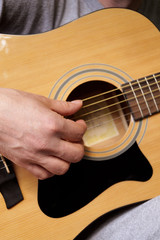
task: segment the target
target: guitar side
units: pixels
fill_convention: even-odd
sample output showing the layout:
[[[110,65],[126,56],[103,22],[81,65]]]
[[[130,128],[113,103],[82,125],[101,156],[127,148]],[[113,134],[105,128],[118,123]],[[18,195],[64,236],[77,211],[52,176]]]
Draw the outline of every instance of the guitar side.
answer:
[[[47,96],[58,79],[65,73],[72,69],[85,64],[100,63],[105,63],[123,70],[135,79],[144,76],[155,73],[159,71],[160,41],[159,31],[146,19],[141,15],[131,11],[122,9],[109,9],[100,11],[80,19],[54,31],[34,36],[12,36],[2,35],[0,40],[5,40],[6,44],[0,54],[1,56],[0,61],[1,69],[0,74],[2,87],[16,88],[17,89]],[[160,163],[159,159],[160,153],[159,147],[160,137],[158,133],[160,119],[160,115],[158,114],[144,121],[144,127],[147,120],[147,130],[142,129],[137,140],[141,150],[149,161],[153,169],[153,176],[148,182],[140,182],[128,181],[117,183],[105,191],[90,203],[76,212],[68,216],[57,219],[50,218],[44,215],[39,208],[37,201],[37,180],[26,171],[16,166],[15,169],[22,192],[24,196],[24,200],[16,206],[9,210],[7,210],[2,199],[0,199],[0,207],[1,217],[0,222],[1,234],[4,240],[17,239],[42,239],[71,240],[82,230],[89,224],[103,214],[119,207],[146,200],[154,197],[160,194],[159,188],[160,180]],[[53,94],[55,94],[59,86],[57,84]]]

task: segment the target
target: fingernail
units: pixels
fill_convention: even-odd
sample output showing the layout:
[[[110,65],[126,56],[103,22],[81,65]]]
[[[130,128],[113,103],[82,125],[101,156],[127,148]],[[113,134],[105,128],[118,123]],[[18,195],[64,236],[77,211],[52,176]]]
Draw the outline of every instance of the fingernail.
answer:
[[[76,105],[82,104],[82,100],[74,100],[70,102],[76,104],[78,104]]]

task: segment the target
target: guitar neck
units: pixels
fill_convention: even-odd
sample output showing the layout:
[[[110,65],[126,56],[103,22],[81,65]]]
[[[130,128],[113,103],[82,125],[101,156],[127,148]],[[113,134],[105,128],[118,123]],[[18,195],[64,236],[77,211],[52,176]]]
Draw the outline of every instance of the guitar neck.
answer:
[[[123,84],[122,86],[122,90],[124,94],[129,106],[135,120],[140,120],[159,112],[160,110],[160,73],[155,73],[157,74],[150,75],[146,77],[131,81],[131,82]]]

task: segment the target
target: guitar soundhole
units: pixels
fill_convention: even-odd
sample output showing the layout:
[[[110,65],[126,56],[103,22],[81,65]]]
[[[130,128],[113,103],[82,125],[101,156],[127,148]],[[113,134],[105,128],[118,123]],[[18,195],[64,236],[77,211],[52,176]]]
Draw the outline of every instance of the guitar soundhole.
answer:
[[[127,150],[117,157],[108,160],[98,161],[93,161],[82,159],[79,163],[71,164],[69,171],[64,176],[54,176],[54,177],[43,181],[39,181],[38,194],[38,202],[41,209],[46,215],[54,218],[58,218],[66,216],[78,210],[86,205],[108,188],[119,182],[128,180],[143,181],[147,181],[152,175],[152,168],[147,160],[140,150],[136,142]],[[130,113],[127,105],[120,90],[118,90],[112,85],[106,82],[100,81],[93,81],[82,84],[72,91],[67,100],[82,99],[84,102],[83,109],[73,116],[69,117],[75,120],[83,118],[87,123],[88,127],[87,133],[84,138],[85,144],[87,146],[94,146],[95,149],[104,144],[111,145],[113,141],[117,141],[126,133],[130,120]]]
[[[106,145],[109,146],[118,141],[123,137],[128,128],[130,120],[130,114],[128,106],[120,90],[119,90],[114,86],[106,82],[102,81],[91,81],[80,85],[72,91],[67,100],[83,99],[83,106],[81,110],[77,113],[70,117],[74,120],[80,119],[84,119],[87,125],[87,131],[83,138],[86,147],[94,146],[94,148],[102,147]]]

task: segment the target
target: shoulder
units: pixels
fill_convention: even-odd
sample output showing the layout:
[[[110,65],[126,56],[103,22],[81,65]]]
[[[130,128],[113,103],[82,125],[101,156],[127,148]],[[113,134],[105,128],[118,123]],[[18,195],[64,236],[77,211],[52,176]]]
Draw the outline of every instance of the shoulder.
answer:
[[[38,33],[45,32],[63,25],[76,19],[91,12],[98,10],[103,7],[98,0],[39,0],[0,0],[0,32],[12,34],[33,34]]]
[[[54,10],[56,6],[57,1],[51,0],[53,1],[47,0],[15,0],[0,0],[0,32],[2,33],[17,34],[27,34],[31,33],[33,34],[41,31],[46,30],[46,31],[52,26],[48,26],[49,22],[53,22],[54,21],[49,21],[50,19],[48,18],[52,18],[55,11]],[[45,16],[48,16],[46,20],[46,22],[43,22]]]

